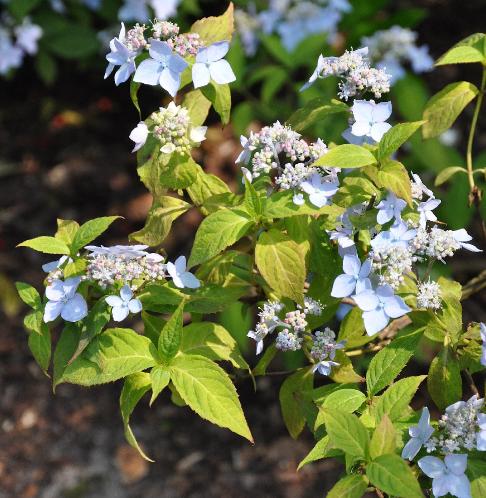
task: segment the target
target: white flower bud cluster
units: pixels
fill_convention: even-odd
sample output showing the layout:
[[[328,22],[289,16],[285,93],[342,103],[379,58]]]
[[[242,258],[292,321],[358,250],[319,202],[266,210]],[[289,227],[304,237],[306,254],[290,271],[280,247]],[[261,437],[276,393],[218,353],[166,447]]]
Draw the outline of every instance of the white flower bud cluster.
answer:
[[[192,56],[196,56],[198,50],[204,46],[199,34],[197,33],[188,33],[184,34],[181,34],[167,40],[168,45],[171,47],[174,52],[178,53],[181,57]]]
[[[479,399],[476,394],[466,402],[461,401],[449,406],[439,422],[439,433],[424,444],[428,452],[439,451],[445,454],[449,454],[463,450],[472,450],[476,448],[478,438],[478,434],[481,430],[478,423],[478,417],[484,404],[484,399]]]
[[[295,351],[300,350],[302,346],[303,338],[294,331],[285,329],[278,333],[277,337],[275,342],[276,348],[282,351]]]
[[[322,314],[323,309],[323,305],[319,301],[312,298],[306,296],[304,299],[304,306],[297,305],[298,310],[303,310],[304,314],[308,315],[319,316]]]
[[[403,282],[406,274],[412,272],[412,266],[415,259],[409,247],[393,246],[379,246],[372,254],[372,271],[377,274],[379,279],[379,285],[389,285],[396,290]]]
[[[308,324],[306,320],[306,314],[300,310],[297,310],[286,313],[284,323],[291,327],[295,332],[299,333],[304,332]]]
[[[282,172],[275,180],[275,183],[283,190],[295,189],[299,187],[301,183],[309,178],[313,173],[317,171],[315,168],[308,167],[303,163],[296,163],[294,166],[290,163],[286,163]]]
[[[113,253],[91,253],[88,257],[88,262],[85,279],[97,282],[103,289],[118,282],[130,285],[134,291],[139,283],[161,280],[165,278],[166,274],[162,256],[155,254],[134,255],[120,252],[119,254]]]
[[[252,178],[256,178],[263,174],[269,174],[272,169],[279,169],[279,177],[285,170],[284,177],[281,181],[282,186],[294,182],[295,168],[297,168],[298,173],[302,178],[304,166],[313,162],[327,152],[327,146],[320,140],[310,145],[302,139],[301,135],[277,121],[271,126],[266,126],[259,132],[250,134],[248,138],[242,136],[243,151],[236,162],[251,166]],[[281,162],[279,156],[283,156]],[[280,166],[282,161],[284,167]]]
[[[180,29],[178,25],[169,21],[162,21],[154,20],[152,28],[152,34],[153,38],[160,40],[165,41],[169,39],[178,35],[180,31]]]
[[[449,230],[444,230],[434,225],[429,231],[425,228],[420,228],[412,242],[413,250],[420,256],[434,258],[442,261],[446,257],[453,256],[456,251],[461,247],[460,243],[454,237],[453,231]]]
[[[177,105],[172,101],[166,108],[162,107],[157,111],[152,113],[150,117],[153,123],[153,135],[160,141],[161,145],[160,150],[164,153],[169,154],[176,152],[182,155],[189,154],[192,147],[204,140],[206,127],[191,127],[189,111],[185,108]]]
[[[434,310],[439,310],[442,306],[441,291],[438,283],[434,281],[429,280],[427,281],[421,282],[418,284],[417,301],[417,308],[426,308]]]
[[[344,346],[344,342],[336,343],[336,337],[335,332],[328,327],[327,327],[322,331],[317,331],[312,335],[313,343],[310,353],[315,360],[319,362],[330,359],[330,360],[334,360],[336,354],[336,350],[340,349]]]
[[[143,49],[147,46],[147,42],[144,35],[144,31],[146,30],[146,25],[139,25],[138,23],[126,33],[125,42],[126,47],[131,51],[137,52]]]

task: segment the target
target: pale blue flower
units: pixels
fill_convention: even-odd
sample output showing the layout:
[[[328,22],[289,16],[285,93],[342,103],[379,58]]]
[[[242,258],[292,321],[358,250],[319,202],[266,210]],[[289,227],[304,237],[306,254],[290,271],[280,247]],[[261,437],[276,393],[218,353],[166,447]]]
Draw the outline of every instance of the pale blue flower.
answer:
[[[123,21],[134,21],[144,22],[149,20],[150,14],[148,9],[146,0],[125,0],[118,12],[118,18]]]
[[[375,291],[369,289],[352,296],[358,306],[363,312],[362,316],[367,334],[371,336],[385,328],[391,319],[398,318],[411,311],[411,310],[400,297],[396,296],[392,288],[388,285],[378,286]]]
[[[397,197],[393,192],[389,192],[386,198],[380,202],[377,206],[378,211],[377,218],[377,222],[382,225],[390,221],[394,218],[398,221],[401,220],[401,213],[407,204],[405,201]]]
[[[429,71],[433,68],[434,64],[434,60],[430,55],[428,46],[424,45],[419,47],[415,46],[410,46],[408,55],[414,72],[419,73]]]
[[[111,295],[106,297],[105,300],[108,305],[112,307],[112,312],[113,320],[119,322],[123,321],[128,316],[130,312],[134,314],[139,313],[142,309],[142,302],[138,299],[134,299],[132,291],[128,285],[124,285],[120,291],[120,295]]]
[[[417,231],[414,229],[409,229],[407,225],[402,220],[401,222],[396,223],[387,231],[382,231],[371,241],[371,245],[375,250],[381,247],[401,247],[406,249],[413,238],[415,238]]]
[[[47,264],[42,265],[42,269],[44,272],[49,273],[60,267],[66,261],[70,262],[74,261],[72,259],[65,255],[60,258],[60,259],[50,262],[46,263]]]
[[[483,343],[482,346],[481,364],[486,367],[486,326],[484,323],[480,323],[480,335]]]
[[[348,297],[356,291],[357,294],[367,289],[371,289],[371,283],[368,277],[371,270],[371,260],[367,259],[362,265],[357,255],[351,254],[345,254],[343,258],[343,266],[344,274],[337,276],[332,287],[331,296],[338,298]]]
[[[191,273],[187,271],[186,259],[185,256],[181,256],[176,259],[174,263],[170,262],[167,263],[166,266],[167,271],[173,280],[175,286],[179,288],[183,288],[187,287],[192,289],[201,287],[200,281]]]
[[[314,374],[317,370],[321,375],[328,376],[331,374],[332,368],[340,365],[339,363],[331,360],[324,360],[317,363],[313,366],[312,371]]]
[[[486,415],[485,413],[482,413],[478,414],[478,421],[477,419],[479,431],[477,434],[477,450],[480,451],[486,451]]]
[[[412,173],[413,182],[414,186],[414,190],[417,192],[417,196],[421,199],[424,194],[430,197],[430,198],[434,198],[434,194],[423,182],[418,174]]]
[[[180,56],[173,52],[169,45],[165,42],[157,40],[151,40],[149,52],[151,58],[142,61],[135,72],[134,81],[150,85],[155,85],[159,84],[174,98],[180,86],[181,74],[189,64]]]
[[[379,142],[384,134],[391,128],[390,124],[385,121],[391,116],[392,110],[392,106],[391,102],[381,102],[377,104],[373,101],[359,100],[355,100],[351,109],[355,120],[354,124],[351,127],[351,133],[357,137],[366,137],[370,138],[375,142]]]
[[[142,148],[146,141],[148,136],[149,131],[147,125],[143,122],[139,122],[135,128],[131,132],[129,136],[130,140],[132,140],[135,144],[134,148],[133,148],[132,152],[135,152]]]
[[[8,73],[12,69],[19,67],[22,63],[24,55],[23,50],[19,47],[14,45],[10,36],[7,30],[0,28],[0,74],[3,75]]]
[[[467,454],[452,454],[445,456],[444,461],[434,456],[427,456],[419,460],[418,464],[421,469],[428,477],[432,478],[432,490],[435,498],[450,494],[458,498],[471,498],[471,488],[470,483],[465,473],[467,466]]]
[[[472,238],[465,229],[459,229],[452,232],[454,238],[459,244],[461,248],[468,250],[472,252],[481,252],[483,251],[472,244],[467,243],[472,240]]]
[[[14,30],[16,38],[16,45],[29,55],[33,55],[37,53],[38,47],[38,40],[42,37],[43,31],[41,27],[37,25],[32,23],[29,18],[25,18],[22,24],[15,27]]]
[[[192,68],[192,75],[193,83],[195,88],[206,86],[212,78],[217,84],[225,84],[235,81],[236,78],[230,65],[227,61],[223,59],[229,50],[229,44],[226,40],[212,44],[208,47],[204,47],[200,48],[196,56],[196,61]]]
[[[81,281],[81,277],[74,277],[64,280],[66,281],[54,280],[46,289],[46,296],[48,300],[44,310],[44,322],[48,323],[55,320],[60,314],[64,321],[75,322],[84,318],[88,313],[86,301],[80,294],[76,292],[77,288]]]
[[[117,245],[108,247],[102,246],[98,246],[90,245],[85,247],[86,250],[90,252],[94,255],[103,255],[118,256],[129,259],[136,258],[150,255],[145,250],[149,246],[141,244],[137,244],[133,245]]]
[[[106,54],[106,58],[109,63],[105,72],[104,79],[106,79],[112,72],[116,66],[120,66],[115,75],[115,84],[118,85],[128,80],[136,68],[135,62],[134,60],[138,52],[131,51],[124,45],[125,37],[125,25],[122,23],[120,32],[118,38],[113,38],[110,42],[110,53]]]
[[[176,15],[177,13],[177,8],[181,0],[151,0],[150,3],[153,9],[155,14],[155,18],[160,21],[161,20],[165,20]]]
[[[420,202],[417,208],[420,216],[420,226],[425,228],[427,221],[437,221],[437,218],[433,211],[435,209],[441,204],[441,200],[432,198],[424,202]]]
[[[326,181],[320,174],[316,173],[300,184],[300,188],[309,195],[309,201],[316,207],[320,208],[328,204],[330,199],[337,191],[339,187],[339,183],[337,180],[333,181]]]
[[[430,438],[434,431],[433,427],[430,424],[430,414],[428,408],[424,406],[418,425],[409,428],[409,434],[411,438],[404,447],[401,455],[403,459],[413,460],[422,447]]]

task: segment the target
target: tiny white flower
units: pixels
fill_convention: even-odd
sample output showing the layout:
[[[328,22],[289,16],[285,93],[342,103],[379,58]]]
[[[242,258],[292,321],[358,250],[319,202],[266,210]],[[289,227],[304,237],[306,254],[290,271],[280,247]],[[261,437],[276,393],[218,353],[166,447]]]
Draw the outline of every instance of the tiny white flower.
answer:
[[[133,148],[132,152],[138,151],[146,142],[149,132],[147,125],[143,122],[139,122],[135,128],[131,132],[129,136],[130,140],[132,140],[135,144],[134,148]]]
[[[185,256],[181,256],[176,259],[174,263],[168,262],[166,266],[167,271],[173,280],[175,286],[179,288],[185,288],[185,287],[193,289],[195,288],[199,288],[201,284],[199,280],[191,273],[187,271],[186,266],[186,260]]]
[[[111,295],[106,297],[105,299],[108,305],[112,307],[112,312],[113,320],[119,322],[123,321],[127,317],[130,312],[135,314],[140,312],[142,309],[142,304],[139,299],[133,299],[133,293],[129,286],[125,284],[120,291],[120,295]]]

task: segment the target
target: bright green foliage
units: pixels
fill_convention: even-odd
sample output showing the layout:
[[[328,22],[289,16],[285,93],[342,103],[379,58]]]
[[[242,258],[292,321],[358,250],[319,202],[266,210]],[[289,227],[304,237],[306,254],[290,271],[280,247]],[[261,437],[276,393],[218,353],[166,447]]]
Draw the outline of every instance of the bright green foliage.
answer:
[[[316,166],[321,166],[341,168],[359,168],[376,163],[376,159],[372,153],[367,149],[360,146],[349,144],[337,146],[329,150],[329,152],[317,160],[314,164]]]
[[[372,460],[382,455],[394,453],[396,448],[397,433],[389,417],[385,414],[375,429],[371,438],[370,445],[370,456]]]
[[[434,358],[430,366],[427,381],[428,391],[436,405],[442,410],[454,403],[462,398],[462,381],[460,371],[459,363],[450,350],[445,347],[442,352]]]
[[[407,201],[410,206],[412,205],[412,197],[409,176],[407,171],[403,164],[393,160],[389,159],[383,161],[378,173],[378,180],[382,187],[386,188],[395,193],[398,197]]]
[[[41,236],[36,238],[25,241],[19,244],[18,247],[27,247],[43,253],[49,254],[70,255],[70,250],[66,243],[54,237],[46,236]]]
[[[486,35],[483,33],[476,33],[462,40],[450,49],[442,56],[438,60],[436,63],[437,66],[449,64],[455,64],[474,63],[478,62],[482,63],[486,62]]]
[[[439,186],[449,180],[458,173],[466,173],[467,175],[467,171],[465,168],[458,166],[452,166],[442,170],[437,176],[435,182],[435,186]]]
[[[165,367],[161,366],[155,366],[150,372],[150,376],[152,392],[152,396],[150,402],[151,406],[155,400],[165,387],[167,387],[170,381],[170,374],[169,370]]]
[[[162,329],[158,341],[158,351],[161,357],[165,362],[169,362],[176,355],[180,348],[182,338],[183,316],[184,302],[183,300]]]
[[[365,492],[368,485],[368,481],[365,476],[361,475],[353,474],[352,475],[348,475],[339,480],[327,495],[327,498],[361,498]]]
[[[303,132],[312,126],[312,125],[338,113],[348,113],[349,109],[347,105],[340,101],[334,100],[330,102],[326,99],[320,98],[316,98],[304,105],[304,107],[294,112],[287,122],[288,125],[297,132]]]
[[[418,122],[404,123],[399,123],[386,132],[380,141],[378,147],[377,156],[380,160],[391,155],[398,150],[400,146],[404,144],[424,123],[423,121],[416,121]]]

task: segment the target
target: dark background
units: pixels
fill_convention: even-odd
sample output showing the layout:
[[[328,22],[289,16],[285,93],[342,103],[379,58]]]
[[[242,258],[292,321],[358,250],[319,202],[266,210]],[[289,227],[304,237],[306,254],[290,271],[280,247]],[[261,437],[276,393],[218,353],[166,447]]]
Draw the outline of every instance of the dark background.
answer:
[[[134,414],[132,428],[156,463],[148,465],[125,443],[118,408],[119,384],[89,389],[62,384],[53,396],[49,379],[42,374],[29,353],[21,321],[22,311],[9,296],[9,281],[23,280],[40,286],[44,275],[39,267],[47,260],[33,251],[13,248],[22,240],[55,231],[56,217],[81,221],[108,214],[121,214],[126,219],[113,225],[104,243],[125,243],[128,234],[142,227],[151,199],[138,179],[128,134],[139,118],[129,101],[127,85],[116,88],[111,80],[103,81],[104,62],[100,56],[99,67],[83,70],[73,62],[63,62],[57,82],[48,88],[37,79],[32,67],[26,64],[10,82],[0,81],[0,296],[4,297],[4,312],[0,311],[2,327],[0,338],[0,498],[72,498],[152,498],[271,498],[320,497],[336,481],[341,468],[336,462],[318,462],[297,473],[296,466],[314,444],[308,434],[293,442],[285,432],[278,405],[279,376],[260,380],[256,394],[247,380],[237,385],[256,442],[254,447],[229,432],[204,422],[186,408],[174,407],[163,394],[151,410],[143,401]],[[437,57],[459,39],[485,28],[486,0],[393,2],[393,7],[414,6],[429,8],[429,17],[419,26],[420,42],[429,44],[432,56]],[[204,167],[236,186],[234,159],[239,151],[231,127],[211,129],[203,148]],[[457,78],[478,82],[479,70],[475,65],[441,68],[425,76],[433,93]],[[189,213],[176,226],[165,247],[170,255],[188,252],[198,215]],[[485,266],[482,258],[459,252],[452,262],[455,277],[463,283]],[[477,296],[465,305],[465,320],[484,320],[485,296]],[[482,110],[477,141],[478,151],[486,148],[485,114]],[[226,2],[201,2],[205,14],[220,13]],[[159,105],[157,94],[149,92],[142,104],[149,110]],[[470,230],[476,235],[480,233],[475,219]],[[423,365],[416,363],[409,370],[422,371]],[[467,110],[464,125],[471,116]]]

